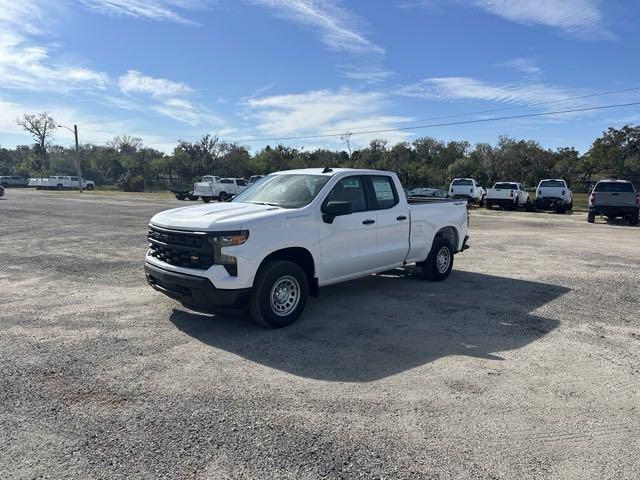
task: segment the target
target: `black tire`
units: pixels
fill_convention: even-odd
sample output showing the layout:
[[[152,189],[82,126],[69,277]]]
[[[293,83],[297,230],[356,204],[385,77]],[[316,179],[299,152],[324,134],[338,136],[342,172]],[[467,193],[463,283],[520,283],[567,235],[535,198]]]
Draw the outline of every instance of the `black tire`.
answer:
[[[203,202],[205,203],[209,203],[211,200],[211,198],[209,197],[201,197]]]
[[[558,204],[556,210],[557,213],[560,214],[564,214],[566,213],[566,209],[564,205],[565,204]]]
[[[226,192],[220,192],[218,199],[219,202],[225,202],[227,200],[228,196]]]
[[[485,198],[486,197],[482,196],[478,204],[479,207],[481,207],[485,206],[486,202]]]
[[[534,209],[537,210],[542,210],[542,202],[538,199],[536,199],[534,203]]]
[[[629,221],[630,225],[638,225],[639,221],[640,214],[638,213],[634,213],[636,214],[632,214],[629,218]]]
[[[486,205],[486,209],[491,210],[493,206],[494,205],[490,202],[486,202],[485,207]]]
[[[181,201],[185,200],[185,197],[186,196],[177,194],[175,195],[176,199]]]
[[[90,185],[87,185],[85,189],[89,191],[95,190],[94,189],[94,185],[88,184]]]
[[[452,245],[447,239],[440,237],[436,237],[432,246],[432,248],[426,260],[422,264],[422,271],[425,278],[432,281],[441,281],[447,278],[452,270],[454,259],[454,253]],[[438,262],[438,258],[443,250],[446,250],[448,255],[448,262],[446,267],[441,263]]]
[[[190,195],[188,196],[188,200],[193,201],[197,201],[199,197],[198,196]]]
[[[595,222],[595,218],[596,216],[595,212],[588,212],[588,216],[587,219],[588,223],[593,223]]]
[[[535,209],[530,199],[528,199],[525,205],[525,210],[528,212],[534,212],[535,210]]]
[[[304,309],[308,295],[308,279],[301,267],[295,263],[287,261],[275,260],[267,263],[261,267],[256,277],[249,302],[249,312],[254,321],[268,328],[279,328],[287,326],[294,322],[300,315]],[[283,284],[283,298],[278,302],[276,289],[279,284]],[[292,286],[287,293],[286,285]],[[294,291],[296,296],[293,301]]]
[[[572,211],[573,211],[573,202],[572,199],[567,208],[567,210]]]

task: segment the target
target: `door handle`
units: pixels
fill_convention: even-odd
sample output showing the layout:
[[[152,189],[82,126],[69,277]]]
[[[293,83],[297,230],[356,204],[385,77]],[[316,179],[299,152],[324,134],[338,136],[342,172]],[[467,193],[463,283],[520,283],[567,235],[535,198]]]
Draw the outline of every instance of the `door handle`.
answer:
[[[361,222],[365,225],[374,224],[376,220],[368,219]]]
[[[396,218],[398,221],[402,221],[407,219],[407,217],[403,215],[399,216]]]

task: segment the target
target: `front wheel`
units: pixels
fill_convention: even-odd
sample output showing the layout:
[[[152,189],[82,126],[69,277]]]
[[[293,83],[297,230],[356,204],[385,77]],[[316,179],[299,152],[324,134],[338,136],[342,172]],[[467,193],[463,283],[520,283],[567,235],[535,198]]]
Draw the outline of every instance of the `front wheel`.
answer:
[[[303,310],[308,296],[308,279],[302,268],[293,262],[276,260],[272,261],[261,267],[254,283],[249,304],[249,313],[255,321],[269,328],[280,328],[291,324],[299,317]]]
[[[434,281],[441,281],[447,278],[452,270],[454,259],[454,252],[450,242],[444,238],[440,237],[435,239],[431,250],[426,260],[422,266],[422,271],[425,278]]]
[[[207,197],[202,197],[202,201],[205,203],[209,203],[211,200],[211,198]]]
[[[595,218],[596,216],[595,212],[589,212],[588,215],[587,219],[588,223],[593,223],[595,222]]]

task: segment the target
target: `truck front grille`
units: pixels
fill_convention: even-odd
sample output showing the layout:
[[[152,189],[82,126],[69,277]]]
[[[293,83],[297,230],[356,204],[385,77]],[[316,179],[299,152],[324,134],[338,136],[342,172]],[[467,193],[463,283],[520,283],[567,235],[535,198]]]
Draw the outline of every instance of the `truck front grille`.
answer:
[[[149,255],[159,260],[171,265],[185,268],[202,269],[207,269],[214,265],[214,253],[213,246],[206,235],[189,232],[184,232],[164,229],[157,227],[150,226],[148,231],[149,249]]]

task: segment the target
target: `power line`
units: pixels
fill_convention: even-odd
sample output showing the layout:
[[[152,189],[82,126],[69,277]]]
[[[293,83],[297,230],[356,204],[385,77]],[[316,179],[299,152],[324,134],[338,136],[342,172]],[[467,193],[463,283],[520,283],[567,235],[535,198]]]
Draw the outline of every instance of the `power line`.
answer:
[[[393,123],[421,122],[446,119],[472,116],[489,113],[527,108],[544,105],[549,105],[571,101],[629,92],[640,91],[640,86],[630,88],[600,92],[573,97],[569,97],[561,99],[543,101],[530,104],[481,110],[477,111],[424,118],[419,119],[399,120]],[[314,135],[345,135],[345,130],[330,130],[319,132]],[[382,124],[364,126],[350,132],[356,134],[358,130],[378,128],[387,126]],[[285,134],[285,137],[291,136],[295,136],[295,132],[290,134]],[[259,141],[257,140],[235,140],[239,142],[244,141]]]
[[[420,125],[363,131],[349,131],[350,135],[357,135],[374,134],[439,127],[479,123],[486,123],[496,121],[557,115],[569,113],[573,113],[618,108],[640,105],[640,102],[630,102],[632,103],[616,104],[554,111],[498,117],[451,122]],[[345,134],[343,133],[319,134],[282,137],[233,140],[238,143],[241,143],[293,140],[339,137]]]

